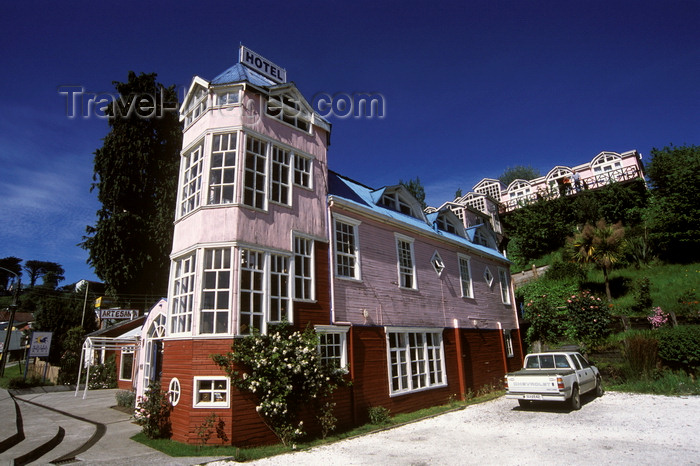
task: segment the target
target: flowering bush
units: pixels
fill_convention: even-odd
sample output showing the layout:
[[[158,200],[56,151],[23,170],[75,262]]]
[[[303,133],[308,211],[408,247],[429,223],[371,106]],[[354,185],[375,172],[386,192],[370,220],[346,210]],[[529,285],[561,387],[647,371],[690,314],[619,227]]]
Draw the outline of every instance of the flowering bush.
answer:
[[[142,426],[142,432],[151,439],[168,437],[170,433],[170,426],[169,415],[172,408],[166,392],[161,391],[159,382],[152,382],[146,390],[143,396],[137,397],[134,418],[137,424]]]
[[[669,319],[669,314],[664,312],[661,307],[656,307],[652,310],[652,314],[649,316],[647,318],[653,329],[657,329],[667,324]]]
[[[332,409],[333,403],[320,404],[343,382],[343,371],[322,364],[317,350],[318,336],[311,328],[303,332],[295,331],[287,324],[281,324],[266,335],[256,334],[235,341],[231,352],[224,355],[212,355],[214,361],[227,372],[236,387],[254,394],[258,400],[256,410],[265,422],[278,437],[284,445],[291,445],[293,441],[304,434],[303,421],[299,421],[299,411],[306,404],[315,402],[321,412],[319,416],[329,420],[327,411]]]
[[[595,296],[588,291],[585,290],[580,293],[571,295],[566,301],[566,309],[568,317],[566,335],[575,340],[580,342],[588,348],[594,347],[602,343],[611,332],[610,323],[610,315],[608,307],[600,298]]]

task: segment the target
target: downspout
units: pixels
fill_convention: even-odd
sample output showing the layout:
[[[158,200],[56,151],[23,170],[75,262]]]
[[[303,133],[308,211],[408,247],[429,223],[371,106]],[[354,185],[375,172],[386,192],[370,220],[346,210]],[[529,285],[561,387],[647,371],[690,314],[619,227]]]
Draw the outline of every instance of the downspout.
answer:
[[[335,322],[335,296],[334,277],[335,273],[334,252],[334,240],[332,224],[331,208],[333,205],[333,200],[329,198],[327,205],[327,226],[329,243],[328,252],[329,273],[330,291],[330,323],[332,326]]]
[[[459,321],[455,318],[453,321],[457,358],[457,364],[459,384],[459,397],[460,401],[465,401],[466,387],[466,383],[465,379],[463,355],[462,348],[461,333],[459,327]]]

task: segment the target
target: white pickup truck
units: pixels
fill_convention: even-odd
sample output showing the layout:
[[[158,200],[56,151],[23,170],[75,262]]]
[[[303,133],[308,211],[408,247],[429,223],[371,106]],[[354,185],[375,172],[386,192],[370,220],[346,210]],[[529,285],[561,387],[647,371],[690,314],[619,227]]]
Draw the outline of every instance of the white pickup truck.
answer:
[[[525,359],[524,368],[516,372],[506,374],[506,399],[517,399],[521,406],[526,406],[533,401],[551,401],[568,402],[573,410],[579,410],[581,406],[580,394],[594,392],[596,396],[602,396],[603,392],[601,377],[597,368],[593,366],[580,354],[576,352],[549,352],[528,354]]]

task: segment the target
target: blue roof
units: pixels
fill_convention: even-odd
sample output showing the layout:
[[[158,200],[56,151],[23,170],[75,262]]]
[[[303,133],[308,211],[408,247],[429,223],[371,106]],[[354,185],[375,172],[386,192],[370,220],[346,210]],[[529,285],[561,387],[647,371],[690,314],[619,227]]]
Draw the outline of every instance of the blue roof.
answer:
[[[422,220],[376,204],[374,198],[377,191],[329,170],[329,182],[328,187],[329,195],[363,207],[377,214],[387,217],[423,231],[427,234],[431,234],[444,237],[463,244],[469,248],[498,259],[507,261],[508,259],[496,250],[474,243],[469,240],[458,235],[437,229],[434,222],[437,218],[437,213],[427,215],[430,225]]]
[[[254,85],[264,87],[270,87],[278,84],[251,69],[248,68],[240,63],[237,63],[214,78],[210,84],[219,85],[246,81]]]

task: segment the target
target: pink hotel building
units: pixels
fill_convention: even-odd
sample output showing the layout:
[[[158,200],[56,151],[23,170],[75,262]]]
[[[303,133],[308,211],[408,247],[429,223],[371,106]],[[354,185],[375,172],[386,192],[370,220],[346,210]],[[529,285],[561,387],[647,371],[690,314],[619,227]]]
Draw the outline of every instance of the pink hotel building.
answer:
[[[224,372],[212,361],[211,354],[228,352],[234,340],[286,320],[301,329],[311,326],[319,333],[321,356],[346,368],[352,385],[334,393],[335,415],[343,427],[366,422],[368,407],[384,406],[396,414],[438,404],[490,384],[499,385],[505,372],[521,367],[522,349],[508,261],[497,248],[497,235],[487,215],[465,209],[457,214],[449,207],[424,212],[414,197],[400,185],[373,189],[327,169],[331,124],[316,113],[294,84],[285,82],[285,72],[242,46],[241,61],[210,81],[195,76],[181,108],[184,132],[167,305],[153,308],[143,327],[134,385],[140,395],[153,380],[169,391],[174,406],[171,417],[174,441],[200,443],[196,430],[212,412],[223,421],[229,443],[242,446],[272,442],[276,439],[258,416],[251,396],[234,388]],[[305,422],[313,432],[314,418]]]

